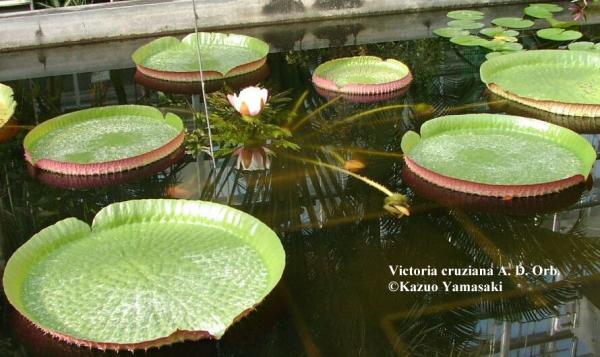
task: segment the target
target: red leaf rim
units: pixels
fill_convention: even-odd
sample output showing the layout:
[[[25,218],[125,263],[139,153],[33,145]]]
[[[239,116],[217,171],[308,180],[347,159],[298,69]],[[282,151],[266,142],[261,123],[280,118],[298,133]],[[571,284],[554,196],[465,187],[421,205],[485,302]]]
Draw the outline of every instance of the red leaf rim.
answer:
[[[591,117],[576,117],[552,113],[532,106],[526,105],[495,93],[490,89],[486,89],[484,94],[488,99],[488,105],[494,112],[503,113],[519,116],[533,118],[541,120],[570,129],[578,133],[593,134],[600,133],[600,117],[593,118]]]
[[[498,197],[483,196],[474,194],[457,191],[436,185],[422,178],[406,167],[402,169],[402,177],[404,182],[419,196],[448,208],[458,208],[472,211],[496,213],[514,215],[529,215],[539,213],[546,213],[559,211],[576,203],[585,189],[585,185],[581,184],[576,185],[557,193],[552,193],[544,196],[528,197],[517,197],[510,199]]]
[[[362,95],[374,95],[387,93],[399,90],[407,86],[411,83],[413,78],[410,70],[407,75],[398,80],[379,84],[348,84],[339,88],[334,81],[315,74],[313,74],[312,80],[315,86],[328,91],[339,93]]]
[[[409,85],[395,91],[387,93],[366,95],[362,94],[340,94],[342,93],[327,90],[320,87],[315,86],[315,89],[318,94],[328,99],[332,99],[340,95],[342,95],[343,99],[350,103],[365,104],[374,103],[378,102],[392,99],[400,97],[406,94],[408,91]]]
[[[138,69],[134,76],[135,82],[147,88],[167,93],[178,94],[202,94],[202,87],[200,81],[169,81],[147,76]],[[211,93],[220,89],[225,85],[236,91],[239,89],[256,84],[263,81],[270,75],[270,67],[266,63],[254,71],[237,76],[219,79],[211,80],[205,82],[205,93]]]
[[[588,104],[579,104],[569,103],[547,100],[538,100],[526,97],[523,97],[510,92],[506,91],[494,83],[491,83],[486,86],[490,89],[490,91],[500,96],[522,104],[528,106],[539,109],[556,114],[568,116],[584,117],[588,117],[592,118],[596,117],[600,117],[600,105]]]
[[[150,176],[167,169],[182,159],[185,155],[185,150],[181,147],[171,154],[164,158],[158,160],[143,167],[123,172],[101,175],[64,175],[38,169],[27,162],[27,171],[30,176],[49,186],[58,188],[69,189],[85,189],[112,186],[120,185]]]
[[[169,155],[175,151],[183,144],[184,138],[184,133],[183,131],[166,144],[149,152],[128,158],[106,162],[85,164],[66,162],[49,159],[41,159],[34,163],[31,157],[31,153],[25,148],[25,158],[28,163],[37,168],[47,171],[68,175],[98,175],[107,174],[125,171],[136,168],[145,166]]]
[[[199,82],[201,79],[200,71],[183,72],[171,71],[162,71],[149,68],[138,64],[136,67],[140,72],[149,77],[166,81],[177,82]],[[216,71],[202,71],[202,78],[207,81],[222,79],[236,76],[252,72],[263,66],[266,62],[266,56],[264,58],[238,66],[232,69],[227,73],[223,74]]]
[[[510,196],[511,197],[526,197],[539,196],[561,191],[562,190],[579,184],[585,181],[584,175],[576,175],[563,179],[551,182],[536,184],[512,185],[501,185],[487,184],[464,180],[451,177],[440,174],[419,165],[406,155],[404,157],[407,167],[414,173],[420,177],[438,186],[461,192],[470,193],[483,196],[502,197]]]

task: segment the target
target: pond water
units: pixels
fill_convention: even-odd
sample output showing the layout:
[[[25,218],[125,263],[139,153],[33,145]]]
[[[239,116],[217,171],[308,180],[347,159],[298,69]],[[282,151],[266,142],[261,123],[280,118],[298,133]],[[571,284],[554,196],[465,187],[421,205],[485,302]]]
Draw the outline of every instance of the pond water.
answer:
[[[96,212],[110,203],[134,199],[167,197],[210,200],[230,205],[257,216],[279,234],[286,251],[287,263],[283,280],[262,305],[230,330],[220,342],[184,343],[145,352],[152,355],[287,356],[460,356],[499,355],[502,344],[514,356],[600,356],[597,334],[600,322],[600,183],[600,165],[596,165],[589,185],[548,200],[524,200],[500,203],[469,196],[446,196],[427,185],[406,185],[415,178],[404,174],[399,138],[408,130],[417,130],[427,119],[446,114],[507,111],[507,102],[489,96],[479,77],[479,66],[485,59],[485,51],[478,47],[456,47],[441,37],[404,40],[399,30],[396,38],[348,45],[364,27],[342,26],[321,36],[329,41],[326,48],[280,51],[268,55],[269,75],[262,83],[274,94],[288,90],[287,96],[300,104],[293,139],[302,148],[298,151],[278,151],[269,171],[248,173],[235,170],[235,157],[218,158],[215,170],[206,155],[177,155],[131,175],[123,174],[105,178],[73,179],[36,172],[26,166],[21,143],[27,128],[62,113],[86,107],[123,103],[147,104],[178,113],[191,129],[204,122],[193,123],[192,111],[199,98],[182,95],[162,95],[133,83],[133,64],[99,72],[69,73],[46,77],[16,73],[12,81],[5,72],[2,81],[14,88],[19,105],[16,116],[23,127],[14,137],[5,137],[0,145],[0,234],[3,262],[37,231],[69,216],[91,222]],[[368,54],[403,60],[411,69],[415,78],[407,93],[376,103],[353,103],[343,99],[328,100],[317,93],[309,80],[315,67],[329,59],[359,54]],[[0,356],[73,355],[111,355],[104,352],[67,346],[33,329],[3,301]],[[397,219],[383,209],[382,193],[347,175],[315,163],[322,162],[337,165],[353,159],[365,165],[360,174],[410,197],[412,215]],[[444,292],[445,284],[487,284],[503,291],[479,292]],[[515,267],[521,265],[528,269],[529,275],[486,276],[489,267]],[[416,283],[411,287],[438,291],[394,292],[397,281]],[[600,135],[584,134],[598,152]],[[128,47],[125,41],[113,56],[127,56]],[[598,33],[598,26],[583,27],[586,34]],[[449,208],[440,203],[440,198],[456,205]],[[467,268],[458,274],[450,268]],[[553,46],[541,41],[540,47]],[[523,39],[533,44],[534,37]]]

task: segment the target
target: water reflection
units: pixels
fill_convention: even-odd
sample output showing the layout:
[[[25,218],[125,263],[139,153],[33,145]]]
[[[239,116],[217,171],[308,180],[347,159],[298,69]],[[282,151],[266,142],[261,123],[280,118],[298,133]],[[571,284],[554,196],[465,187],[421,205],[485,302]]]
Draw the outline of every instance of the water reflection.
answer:
[[[512,347],[527,354],[552,349],[550,342],[567,343],[576,335],[579,339],[579,356],[594,350],[583,331],[591,323],[582,318],[598,312],[597,282],[600,265],[600,235],[597,184],[588,191],[561,198],[556,206],[551,202],[527,202],[523,211],[511,205],[498,212],[486,202],[467,212],[461,204],[448,206],[425,193],[437,188],[411,184],[404,175],[399,139],[406,130],[417,130],[423,122],[434,116],[490,110],[484,87],[479,81],[477,66],[485,54],[476,48],[458,52],[444,40],[427,39],[269,55],[271,74],[266,84],[274,93],[291,89],[290,96],[297,101],[297,113],[289,128],[300,149],[292,154],[305,160],[294,160],[287,150],[276,150],[269,171],[245,172],[236,169],[236,158],[225,154],[214,168],[205,155],[189,156],[159,173],[104,188],[94,184],[79,190],[50,187],[27,174],[21,146],[24,130],[0,144],[0,231],[4,260],[35,232],[63,218],[74,216],[89,222],[99,209],[113,202],[139,198],[171,197],[212,200],[235,206],[260,218],[279,233],[287,253],[287,268],[281,285],[272,297],[279,300],[272,312],[251,314],[260,327],[239,323],[238,337],[211,344],[179,344],[154,353],[199,355],[203,353],[232,356],[255,355],[363,355],[389,356],[394,355],[430,356],[456,354],[473,355],[500,350],[500,331],[512,326]],[[412,67],[415,79],[406,94],[377,103],[349,103],[341,99],[321,97],[310,84],[311,70],[327,59],[361,53],[402,59]],[[389,265],[437,268],[466,267],[481,268],[504,267],[511,273],[519,264],[556,268],[561,275],[499,276],[460,276],[449,279],[456,283],[475,284],[502,283],[503,293],[438,292],[390,293],[389,281],[402,279],[391,275]],[[88,74],[79,74],[76,89],[72,75],[12,82],[19,104],[17,115],[21,126],[31,126],[66,111],[97,102]],[[102,91],[102,104],[126,102],[155,105],[184,115],[189,130],[194,128],[192,99],[185,96],[168,96],[143,90],[133,82],[133,69],[119,70],[121,81],[109,80]],[[388,215],[382,207],[384,195],[350,176],[316,163],[340,166],[352,160],[361,161],[361,174],[413,198],[411,216],[398,219]],[[10,354],[26,343],[35,356],[51,351],[73,355],[74,348],[38,335],[22,335],[21,328],[25,322],[11,315],[3,302],[3,338]],[[410,278],[415,282],[441,286],[449,278],[439,275]],[[551,330],[554,319],[571,322],[571,326]],[[104,353],[88,350],[77,352],[100,355]],[[579,322],[572,322],[575,313],[580,314]],[[587,137],[597,143],[598,135]],[[494,213],[481,212],[491,207]]]

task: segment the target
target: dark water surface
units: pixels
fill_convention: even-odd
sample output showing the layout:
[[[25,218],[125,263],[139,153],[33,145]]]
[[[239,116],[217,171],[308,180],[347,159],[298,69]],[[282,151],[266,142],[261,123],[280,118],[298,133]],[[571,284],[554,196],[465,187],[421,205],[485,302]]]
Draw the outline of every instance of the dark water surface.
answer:
[[[123,103],[149,104],[178,113],[194,128],[191,109],[198,97],[162,95],[134,84],[132,66],[93,73],[72,73],[46,77],[16,73],[12,81],[4,71],[2,81],[15,89],[19,131],[2,136],[0,147],[0,242],[3,262],[35,232],[72,215],[90,223],[97,211],[108,204],[131,199],[169,197],[211,200],[224,203],[253,214],[278,232],[287,253],[287,265],[282,282],[258,309],[231,329],[221,342],[185,343],[146,352],[151,355],[290,356],[458,356],[499,355],[502,344],[514,356],[600,356],[600,290],[596,281],[600,278],[600,165],[594,169],[594,182],[548,199],[501,201],[447,193],[404,174],[399,140],[406,130],[417,130],[424,121],[440,115],[481,112],[520,112],[503,100],[488,96],[477,70],[486,57],[483,49],[452,46],[446,39],[428,37],[398,41],[391,39],[352,46],[353,36],[369,27],[339,26],[334,30],[311,34],[327,43],[327,48],[271,53],[268,59],[270,74],[262,83],[274,94],[287,90],[292,101],[301,98],[297,121],[309,116],[293,133],[293,140],[302,147],[298,152],[278,151],[270,171],[248,173],[235,170],[235,157],[219,158],[216,171],[205,156],[178,155],[133,174],[88,181],[32,172],[23,159],[22,140],[29,127],[62,113],[86,107]],[[334,58],[364,53],[400,59],[410,66],[415,78],[407,94],[377,103],[352,103],[344,99],[329,100],[316,93],[309,80],[317,64]],[[103,355],[109,353],[72,347],[51,339],[28,326],[3,300],[0,356],[65,355]],[[348,175],[314,164],[319,161],[338,166],[348,160],[358,160],[366,164],[361,174],[411,198],[412,215],[401,219],[389,215],[382,208],[384,195]],[[525,276],[441,276],[443,268],[511,268],[519,265],[556,269]],[[443,292],[443,282],[502,285],[502,292]],[[390,292],[393,281],[407,281],[439,286],[440,292]],[[407,277],[392,276],[390,266],[436,269],[439,274]],[[526,31],[523,42],[529,46],[552,47],[538,42]],[[586,133],[586,137],[598,151],[600,136]],[[597,25],[583,28],[588,36],[598,32]],[[529,115],[563,121],[530,111]],[[586,121],[588,131],[595,124]]]

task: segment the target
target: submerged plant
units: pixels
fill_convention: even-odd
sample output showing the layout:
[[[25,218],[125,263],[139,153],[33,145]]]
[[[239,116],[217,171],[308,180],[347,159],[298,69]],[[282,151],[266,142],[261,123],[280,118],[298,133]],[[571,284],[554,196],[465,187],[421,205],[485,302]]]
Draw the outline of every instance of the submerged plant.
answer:
[[[239,94],[214,93],[208,97],[208,103],[211,108],[211,121],[214,127],[214,140],[221,148],[214,154],[221,156],[232,154],[238,155],[238,167],[245,169],[269,168],[270,156],[274,155],[273,149],[285,149],[298,150],[299,146],[290,140],[292,136],[291,130],[286,127],[295,116],[294,110],[286,113],[286,108],[290,100],[287,96],[288,92],[279,93],[270,97],[267,89],[255,87],[244,88]]]

